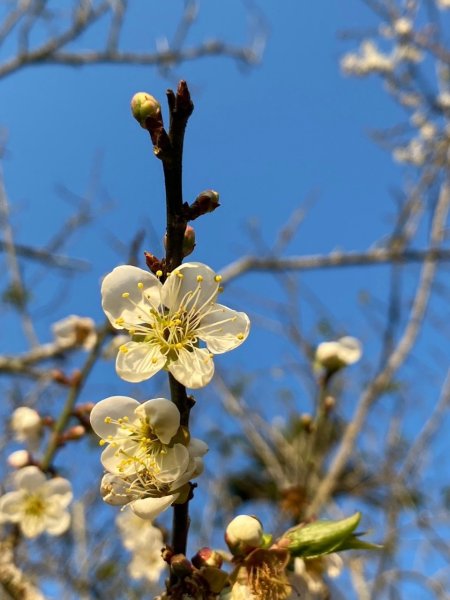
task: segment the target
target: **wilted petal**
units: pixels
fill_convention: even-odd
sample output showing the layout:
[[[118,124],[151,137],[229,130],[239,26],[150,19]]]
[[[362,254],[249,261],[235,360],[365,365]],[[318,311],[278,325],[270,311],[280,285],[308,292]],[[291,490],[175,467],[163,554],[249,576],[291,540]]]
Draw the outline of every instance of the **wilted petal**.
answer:
[[[160,347],[155,344],[151,344],[140,342],[129,342],[123,346],[124,351],[120,350],[117,355],[116,364],[117,374],[126,381],[135,383],[143,381],[151,377],[165,366],[166,360],[165,356],[161,352]]]
[[[168,367],[173,376],[181,383],[185,386],[194,389],[203,387],[211,381],[214,373],[214,364],[209,350],[205,349],[195,348],[190,352],[184,349],[180,350],[176,361],[170,363]]]
[[[103,279],[101,289],[103,309],[114,328],[123,329],[122,319],[127,325],[136,325],[148,321],[150,306],[157,308],[160,303],[160,295],[161,283],[153,274],[133,266],[125,265],[117,267]]]
[[[250,328],[250,322],[248,317],[245,313],[235,311],[225,306],[216,303],[213,308],[202,318],[197,332],[200,339],[206,343],[209,350],[215,354],[220,354],[231,350],[242,344],[248,336]]]

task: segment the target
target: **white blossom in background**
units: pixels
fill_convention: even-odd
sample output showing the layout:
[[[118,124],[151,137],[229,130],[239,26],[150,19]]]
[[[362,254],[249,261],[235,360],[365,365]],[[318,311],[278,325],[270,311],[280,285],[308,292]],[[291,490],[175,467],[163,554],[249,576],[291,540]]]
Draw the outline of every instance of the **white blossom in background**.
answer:
[[[394,159],[398,162],[411,164],[415,166],[421,166],[425,163],[427,155],[427,151],[423,141],[416,139],[412,139],[408,144],[394,148],[393,153]]]
[[[304,560],[301,558],[294,558],[294,569],[289,578],[292,588],[292,594],[288,597],[292,600],[299,598],[312,598],[320,600],[325,597],[328,597],[329,591],[324,578],[325,577],[333,579],[339,577],[343,569],[343,560],[338,554],[333,553],[317,558]]]
[[[128,567],[128,571],[132,579],[146,579],[151,583],[155,583],[159,581],[161,574],[167,565],[162,558],[161,553],[164,543],[162,532],[149,521],[141,519],[131,511],[126,510],[119,513],[115,520],[118,527],[124,547],[129,550],[132,556]]]
[[[333,371],[353,364],[360,360],[362,353],[362,349],[361,344],[358,339],[350,336],[345,336],[335,341],[325,342],[318,345],[315,355],[315,361],[317,365],[327,370]]]
[[[73,496],[70,482],[62,477],[58,477],[48,480],[42,471],[35,466],[28,466],[15,473],[13,477],[13,483],[16,491],[9,492],[0,497],[0,523],[10,522],[17,524],[25,537],[33,538],[43,533],[47,533],[54,536],[63,534],[70,527],[70,513],[66,510],[71,501]]]
[[[389,73],[393,71],[395,65],[392,57],[381,52],[374,41],[370,40],[366,40],[361,43],[358,53],[348,53],[341,59],[341,68],[345,74],[350,75],[363,76],[372,73]]]
[[[95,345],[97,338],[95,323],[90,317],[82,317],[75,315],[70,315],[52,325],[52,330],[56,343],[62,347],[80,347],[87,351],[91,350]]]
[[[120,377],[131,382],[139,382],[151,377],[164,367],[182,384],[191,388],[199,388],[209,384],[214,372],[213,356],[233,349],[240,345],[248,336],[250,325],[247,315],[230,309],[216,302],[220,289],[220,277],[209,267],[200,263],[185,263],[173,271],[163,284],[151,273],[136,267],[124,265],[116,268],[104,278],[102,285],[102,307],[114,328],[128,330],[132,340],[121,346],[116,361],[116,370]],[[199,348],[199,342],[203,342],[207,346]]]
[[[450,8],[450,0],[437,0],[437,6],[441,9],[445,9],[443,10]]]
[[[10,466],[14,468],[19,469],[29,464],[30,456],[28,450],[18,450],[13,452],[8,456],[7,461]]]
[[[42,432],[42,421],[38,412],[30,407],[24,406],[20,406],[14,410],[11,417],[10,426],[14,433],[14,437],[17,441],[24,442],[32,448],[34,449],[38,446]]]

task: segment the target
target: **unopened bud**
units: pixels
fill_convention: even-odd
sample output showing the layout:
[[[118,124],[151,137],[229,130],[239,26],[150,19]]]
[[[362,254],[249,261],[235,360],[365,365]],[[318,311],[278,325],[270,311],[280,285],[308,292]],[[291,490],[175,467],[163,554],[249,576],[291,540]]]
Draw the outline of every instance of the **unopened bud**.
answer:
[[[324,406],[325,410],[329,411],[333,410],[336,404],[336,398],[333,396],[329,395],[325,397],[324,402]]]
[[[140,123],[141,127],[146,128],[146,124],[145,123],[147,118],[158,118],[161,114],[161,107],[158,101],[154,97],[147,93],[143,92],[139,92],[134,95],[131,101],[131,110],[135,119]]]
[[[310,413],[302,413],[300,417],[300,422],[302,426],[305,430],[311,430],[312,423],[313,421],[312,417]]]
[[[172,557],[170,562],[171,570],[181,579],[183,579],[191,573],[192,573],[193,569],[192,565],[189,561],[184,554],[177,554]]]
[[[30,464],[30,456],[27,450],[18,450],[13,452],[8,456],[7,461],[10,466],[14,468],[19,469],[26,466]]]
[[[362,353],[361,344],[358,339],[349,336],[345,336],[336,341],[324,342],[318,345],[315,355],[315,360],[318,365],[330,373],[332,373],[340,369],[355,363],[360,360]]]
[[[225,540],[231,552],[235,555],[243,555],[247,554],[253,550],[262,546],[264,539],[264,534],[261,522],[256,517],[247,515],[239,515],[230,522],[225,533]]]
[[[211,190],[206,190],[200,193],[192,204],[188,206],[186,214],[187,220],[193,220],[207,213],[213,212],[216,208],[220,206],[219,200],[219,196],[218,192]]]
[[[223,563],[223,557],[216,551],[208,547],[202,547],[196,554],[192,559],[192,563],[196,568],[200,568],[205,566],[214,567],[220,568]]]
[[[76,425],[67,430],[62,436],[64,441],[77,440],[84,436],[86,432],[85,426],[81,425]]]
[[[183,250],[183,257],[190,255],[193,251],[195,247],[195,229],[191,226],[187,225],[184,234],[182,252]],[[164,237],[164,247],[167,251],[167,232]]]

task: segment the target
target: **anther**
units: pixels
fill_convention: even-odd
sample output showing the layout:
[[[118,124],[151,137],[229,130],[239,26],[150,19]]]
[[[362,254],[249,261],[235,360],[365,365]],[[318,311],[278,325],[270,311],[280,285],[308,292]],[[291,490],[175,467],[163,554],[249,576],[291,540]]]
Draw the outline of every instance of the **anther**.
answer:
[[[115,323],[118,325],[122,325],[124,322],[124,318],[122,317],[118,317],[120,318],[115,319]]]
[[[240,334],[236,334],[238,335],[236,336],[238,340],[243,340],[244,338],[244,334],[242,333],[238,333]]]
[[[220,275],[215,275],[214,279],[216,282],[220,282],[222,280],[222,276]]]
[[[109,424],[109,423],[113,422],[112,421],[111,417],[107,416],[106,418],[105,416],[104,422]]]
[[[128,347],[127,349],[126,345],[122,345],[119,347],[119,351],[123,352],[121,353],[127,353],[128,351]]]
[[[142,290],[144,288],[144,284],[142,282],[138,282],[137,287]]]
[[[122,293],[122,298],[127,299],[125,298],[129,298],[130,294],[129,292],[126,292]]]
[[[197,275],[196,280],[197,278],[197,282],[202,282],[203,280],[203,276],[201,275]]]
[[[156,271],[156,275],[158,278],[162,277],[163,273],[162,270],[158,270]]]
[[[177,276],[181,279],[184,278],[184,274],[180,272],[177,272]]]

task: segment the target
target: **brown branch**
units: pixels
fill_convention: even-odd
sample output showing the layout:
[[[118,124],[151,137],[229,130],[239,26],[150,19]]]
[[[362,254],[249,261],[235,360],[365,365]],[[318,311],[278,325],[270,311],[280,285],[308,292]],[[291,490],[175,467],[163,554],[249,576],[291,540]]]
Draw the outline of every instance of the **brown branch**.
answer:
[[[292,271],[298,271],[347,267],[370,266],[395,263],[401,264],[446,261],[450,261],[450,250],[446,249],[433,248],[422,250],[399,250],[388,248],[381,248],[360,252],[350,252],[334,251],[326,255],[320,255],[281,257],[268,257],[244,256],[224,268],[220,273],[224,283],[234,280],[251,271],[269,272]]]
[[[0,584],[9,597],[14,600],[45,600],[45,598],[37,588],[26,578],[22,572],[16,565],[14,559],[14,548],[15,546],[13,536],[12,536],[0,542]]]
[[[405,361],[415,342],[427,307],[437,267],[437,261],[435,257],[424,263],[421,273],[416,293],[407,324],[402,336],[386,362],[385,366],[374,378],[369,384],[363,393],[354,415],[344,433],[339,446],[326,475],[319,485],[315,495],[308,509],[309,515],[317,514],[330,497],[345,466],[351,454],[359,434],[364,424],[370,408],[377,398],[386,390],[394,375]],[[436,251],[443,240],[445,233],[445,227],[450,199],[450,188],[446,182],[441,187],[438,201],[433,216],[430,237],[430,251]]]

